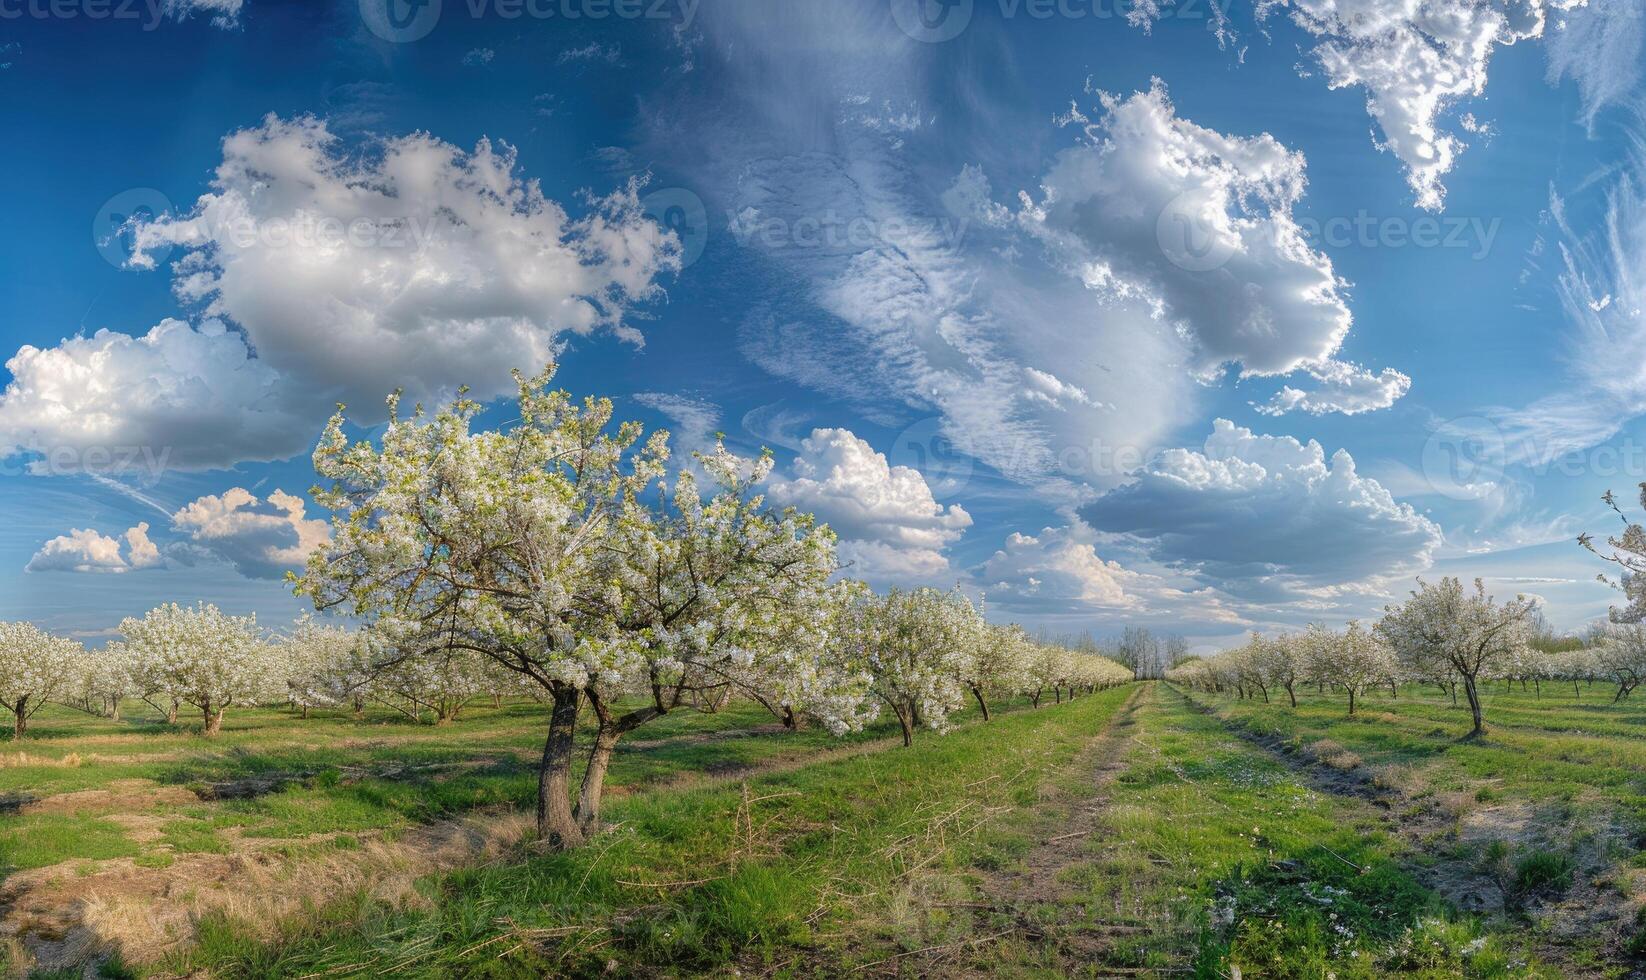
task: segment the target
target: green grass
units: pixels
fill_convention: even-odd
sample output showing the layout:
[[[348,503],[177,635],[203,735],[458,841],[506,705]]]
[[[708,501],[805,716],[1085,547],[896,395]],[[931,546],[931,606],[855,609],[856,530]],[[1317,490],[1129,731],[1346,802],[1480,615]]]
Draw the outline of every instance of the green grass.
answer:
[[[1299,708],[1197,693],[1192,696],[1243,732],[1274,739],[1284,749],[1301,754],[1324,738],[1362,759],[1361,771],[1374,774],[1377,784],[1396,791],[1402,806],[1444,814],[1452,822],[1428,857],[1474,866],[1498,881],[1506,910],[1532,939],[1598,976],[1621,972],[1629,956],[1632,872],[1646,857],[1646,720],[1639,705],[1611,702],[1611,689],[1544,685],[1542,695],[1492,684],[1485,691],[1486,737],[1468,739],[1469,716],[1435,689],[1402,688],[1397,698],[1382,690],[1366,698],[1356,719],[1347,718],[1341,697],[1313,692],[1301,694]],[[1551,915],[1588,915],[1610,906],[1616,910],[1573,936],[1552,927]],[[1576,894],[1576,908],[1556,908]]]
[[[987,832],[1036,802],[1040,781],[1070,759],[1130,693],[1115,689],[1048,710],[1007,712],[986,725],[976,722],[946,736],[921,735],[912,749],[891,748],[750,779],[747,805],[741,786],[699,787],[633,795],[612,802],[608,816],[620,826],[583,850],[458,871],[421,883],[431,907],[393,910],[353,895],[293,928],[274,946],[256,942],[230,921],[209,922],[201,946],[174,970],[206,968],[218,976],[273,977],[355,968],[404,976],[520,977],[648,970],[723,972],[737,967],[795,973],[798,962],[823,958],[844,970],[913,949],[944,928],[953,912],[923,900],[935,888],[962,893],[978,862],[992,848]]]
[[[905,751],[887,724],[840,742],[820,731],[776,732],[768,714],[743,704],[716,715],[675,714],[645,727],[619,748],[605,816],[616,827],[572,854],[511,850],[488,862],[413,880],[414,900],[386,904],[368,888],[319,893],[303,915],[271,924],[207,913],[194,946],[158,963],[117,966],[121,975],[204,973],[219,977],[342,975],[533,977],[548,975],[848,974],[1065,976],[1119,971],[1279,977],[1500,977],[1619,973],[1631,943],[1646,951],[1646,923],[1620,922],[1623,938],[1552,942],[1538,915],[1611,874],[1623,889],[1633,868],[1646,867],[1646,716],[1600,691],[1488,692],[1488,738],[1462,741],[1468,715],[1432,692],[1371,695],[1353,720],[1339,698],[1306,691],[1298,708],[1195,694],[1193,703],[1163,684],[1113,690],[1037,711],[1009,704],[987,725],[968,712],[947,737],[925,732]],[[0,790],[49,795],[127,784],[118,808],[92,793],[52,812],[0,814],[0,873],[61,863],[71,876],[123,857],[149,872],[250,847],[300,878],[304,861],[337,857],[435,820],[531,808],[544,719],[541,705],[477,707],[451,727],[416,726],[393,717],[252,710],[233,713],[222,740],[208,741],[142,717],[116,722],[48,709],[33,738],[1,745]],[[1134,692],[1140,699],[1093,833],[1046,855],[1095,791],[1087,748]],[[1480,914],[1458,911],[1425,883],[1445,864],[1501,882],[1504,910]],[[1301,771],[1323,756],[1404,794],[1413,811],[1385,810],[1358,792],[1315,789]],[[248,799],[198,799],[183,792],[276,777],[280,788]],[[1471,836],[1467,821],[1478,814],[1527,814],[1532,828]],[[1407,818],[1445,803],[1457,822],[1421,840],[1406,832]],[[1025,898],[1001,897],[1031,869],[1038,887]],[[143,836],[118,822],[123,813],[143,813]]]
[[[1394,975],[1497,977],[1540,975],[1512,931],[1459,914],[1414,878],[1413,853],[1384,828],[1379,810],[1363,800],[1341,798],[1311,789],[1279,760],[1237,739],[1216,720],[1192,710],[1168,689],[1156,687],[1136,714],[1137,728],[1125,769],[1110,787],[1100,833],[1093,836],[1082,857],[1062,871],[1065,892],[1026,911],[1051,936],[1107,935],[1094,968],[1100,976],[1107,970],[1187,970],[1200,977],[1246,976],[1372,978]],[[1055,943],[1019,940],[1004,945],[977,963],[999,972],[1056,974]]]

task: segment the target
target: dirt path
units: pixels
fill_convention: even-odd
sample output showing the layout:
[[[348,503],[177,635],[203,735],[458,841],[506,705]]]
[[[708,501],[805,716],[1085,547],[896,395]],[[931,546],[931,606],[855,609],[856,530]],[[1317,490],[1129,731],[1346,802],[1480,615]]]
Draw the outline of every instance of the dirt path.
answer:
[[[1130,924],[1093,922],[1076,902],[1073,891],[1063,879],[1065,872],[1090,860],[1092,838],[1101,833],[1111,784],[1126,769],[1136,727],[1135,710],[1150,694],[1150,688],[1139,684],[1075,761],[1074,767],[1090,776],[1074,791],[1042,801],[1059,818],[1045,822],[1033,847],[1014,866],[986,874],[978,889],[985,900],[976,911],[975,935],[988,939],[955,949],[959,954],[975,951],[1002,940],[1031,944],[1055,963],[1054,970],[1065,976],[1091,971],[1115,936],[1135,930]],[[920,964],[922,975],[977,976],[993,974],[985,953],[974,968],[946,956]]]
[[[1418,787],[1404,789],[1385,784],[1358,757],[1325,739],[1303,746],[1254,731],[1222,715],[1217,709],[1170,687],[1165,696],[1180,698],[1190,709],[1216,720],[1225,730],[1279,762],[1319,793],[1369,802],[1379,810],[1379,823],[1426,861],[1401,863],[1404,870],[1460,910],[1490,916],[1509,916],[1511,903],[1503,882],[1475,853],[1492,841],[1523,836],[1536,819],[1525,805],[1473,806],[1461,812],[1448,807],[1447,800]],[[1579,875],[1572,889],[1559,902],[1544,902],[1523,912],[1537,926],[1535,947],[1539,958],[1568,977],[1605,977],[1613,973],[1573,962],[1571,940],[1604,931],[1614,932],[1633,915],[1628,897],[1616,890],[1597,888],[1588,875]],[[1464,846],[1439,846],[1443,841]]]

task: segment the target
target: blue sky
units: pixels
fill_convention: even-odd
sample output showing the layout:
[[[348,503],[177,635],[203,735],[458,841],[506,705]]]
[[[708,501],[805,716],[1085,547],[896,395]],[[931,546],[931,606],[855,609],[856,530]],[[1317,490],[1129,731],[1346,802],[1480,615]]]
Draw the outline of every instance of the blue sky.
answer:
[[[279,624],[301,609],[280,577],[325,536],[306,453],[337,400],[371,421],[389,387],[436,400],[466,382],[487,398],[506,394],[509,370],[557,355],[568,388],[607,395],[688,450],[723,432],[733,449],[777,451],[772,498],[814,509],[839,530],[853,572],[877,584],[958,584],[987,596],[993,617],[1103,635],[1134,623],[1180,631],[1207,648],[1247,630],[1372,616],[1420,575],[1482,575],[1497,593],[1538,593],[1556,625],[1577,629],[1612,601],[1575,534],[1609,529],[1598,494],[1644,480],[1646,204],[1640,201],[1641,16],[1619,0],[1488,0],[1466,4],[1304,0],[1116,4],[1107,0],[879,0],[801,5],[752,0],[345,0],[336,4],[225,0],[0,2],[0,99],[10,234],[0,238],[0,349],[8,363],[0,411],[0,614],[95,639],[159,601],[205,599]]]

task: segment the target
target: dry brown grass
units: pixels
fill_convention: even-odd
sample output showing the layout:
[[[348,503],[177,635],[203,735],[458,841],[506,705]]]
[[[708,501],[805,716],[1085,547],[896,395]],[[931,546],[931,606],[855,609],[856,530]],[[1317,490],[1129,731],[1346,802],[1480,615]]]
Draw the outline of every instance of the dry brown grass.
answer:
[[[359,849],[333,851],[302,861],[249,850],[225,855],[180,854],[168,868],[142,868],[127,859],[103,862],[89,876],[65,865],[19,873],[6,881],[7,928],[26,930],[36,967],[49,969],[80,963],[116,951],[129,963],[151,963],[194,942],[198,921],[211,914],[231,919],[265,941],[275,940],[289,923],[345,895],[360,893],[390,905],[405,906],[423,901],[414,884],[421,877],[496,858],[521,844],[535,826],[530,813],[497,813],[419,827],[391,841],[367,840]]]
[[[1359,768],[1363,762],[1362,758],[1331,739],[1321,739],[1305,747],[1302,752],[1306,757],[1315,762],[1340,771],[1349,771]]]
[[[38,767],[61,768],[79,768],[82,764],[82,757],[77,753],[70,753],[60,758],[55,758],[33,755],[26,752],[0,753],[0,768],[17,768]]]

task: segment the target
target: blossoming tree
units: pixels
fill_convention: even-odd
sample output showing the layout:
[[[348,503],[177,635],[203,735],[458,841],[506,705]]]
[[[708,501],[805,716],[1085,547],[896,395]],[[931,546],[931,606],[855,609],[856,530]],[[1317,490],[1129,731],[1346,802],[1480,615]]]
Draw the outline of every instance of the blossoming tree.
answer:
[[[905,746],[911,745],[915,729],[923,726],[936,731],[946,731],[951,713],[963,707],[968,691],[963,679],[970,673],[966,628],[975,612],[960,594],[925,587],[908,591],[893,589],[886,596],[867,599],[868,658],[874,693],[898,718]]]
[[[0,701],[13,716],[13,737],[18,740],[26,734],[30,720],[43,704],[68,688],[78,668],[83,651],[79,643],[47,633],[28,622],[0,622]]]
[[[204,736],[213,737],[221,731],[224,714],[229,707],[284,697],[285,677],[256,623],[255,616],[239,617],[226,614],[210,603],[191,608],[172,603],[152,609],[142,619],[128,618],[119,626],[133,661],[133,672],[148,697],[159,693],[174,703],[188,703],[201,711]]]
[[[378,444],[348,439],[341,411],[332,418],[314,455],[315,467],[330,483],[317,497],[334,512],[332,541],[313,556],[298,587],[321,608],[343,608],[372,620],[374,631],[401,661],[471,651],[532,682],[549,704],[549,723],[539,775],[538,828],[544,842],[558,848],[578,846],[596,824],[605,765],[621,735],[688,702],[688,694],[751,668],[771,650],[760,638],[779,630],[784,616],[807,612],[834,567],[831,533],[796,513],[772,514],[750,489],[771,462],[749,463],[718,450],[703,461],[721,487],[706,503],[689,477],[678,478],[669,497],[649,493],[665,476],[667,433],[645,438],[637,422],[612,426],[612,402],[549,389],[553,367],[530,379],[517,375],[519,419],[508,431],[473,431],[480,405],[464,396],[432,415],[401,416],[392,397],[389,424]],[[571,805],[571,774],[579,710],[586,700],[596,716],[596,735],[575,811]],[[615,702],[629,692],[645,696],[642,706],[620,713]]]
[[[1514,654],[1525,642],[1537,601],[1521,596],[1499,605],[1477,578],[1473,592],[1466,592],[1458,579],[1449,576],[1435,584],[1419,581],[1419,587],[1404,604],[1389,606],[1376,631],[1389,643],[1400,662],[1399,666],[1411,674],[1432,677],[1438,664],[1446,666],[1462,680],[1472,715],[1471,738],[1485,732],[1478,680]]]

